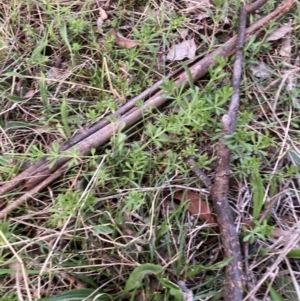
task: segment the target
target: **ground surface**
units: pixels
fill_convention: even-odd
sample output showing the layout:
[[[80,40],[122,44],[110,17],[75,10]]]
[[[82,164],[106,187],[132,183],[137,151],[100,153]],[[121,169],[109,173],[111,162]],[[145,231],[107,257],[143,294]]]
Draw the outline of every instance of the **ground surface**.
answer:
[[[73,156],[70,170],[42,191],[10,213],[9,218],[0,222],[0,301],[49,299],[54,300],[182,300],[178,281],[184,281],[196,300],[221,300],[224,283],[224,268],[229,260],[223,256],[218,229],[211,222],[214,218],[213,212],[203,217],[203,202],[210,206],[208,192],[186,163],[186,158],[191,155],[197,157],[197,165],[213,180],[216,163],[216,149],[221,130],[220,119],[227,109],[232,92],[231,81],[233,57],[220,63],[189,89],[176,89],[166,80],[163,86],[168,101],[164,107],[145,113],[143,118],[128,130],[115,132],[109,142],[85,156]],[[50,164],[55,163],[58,146],[68,139],[104,118],[128,101],[177,68],[184,62],[205,56],[237,33],[239,1],[120,1],[3,0],[0,5],[0,182],[4,184],[46,154]],[[299,77],[300,4],[282,18],[272,23],[259,35],[247,43],[244,50],[245,59],[241,92],[241,103],[236,134],[227,141],[232,151],[230,191],[229,196],[241,242],[246,278],[246,292],[257,291],[246,300],[300,300],[299,236],[297,231],[300,206],[299,186],[300,148],[299,126],[300,122]],[[274,10],[281,1],[269,1],[262,9],[249,17],[248,25]],[[3,201],[12,201],[18,196],[17,192],[1,196]]]

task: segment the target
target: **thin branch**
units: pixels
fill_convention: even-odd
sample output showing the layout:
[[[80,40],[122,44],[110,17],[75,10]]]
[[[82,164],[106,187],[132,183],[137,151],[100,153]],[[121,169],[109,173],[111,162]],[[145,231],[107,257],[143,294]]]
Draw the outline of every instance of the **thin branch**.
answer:
[[[248,13],[250,13],[254,12],[264,5],[268,0],[257,0],[257,1],[251,4],[246,5],[245,8]]]
[[[228,198],[230,167],[230,160],[231,152],[224,142],[226,135],[234,133],[236,128],[236,121],[239,107],[240,97],[240,86],[243,62],[243,46],[245,42],[247,10],[242,6],[239,18],[240,23],[237,43],[236,48],[236,57],[234,63],[232,85],[234,90],[228,112],[222,117],[223,134],[220,140],[217,154],[218,162],[214,184],[211,191],[214,208],[217,218],[217,220],[221,234],[221,238],[226,258],[232,258],[226,269],[226,284],[224,287],[224,301],[241,301],[243,297],[243,278],[242,259],[238,235],[236,229],[232,212]]]

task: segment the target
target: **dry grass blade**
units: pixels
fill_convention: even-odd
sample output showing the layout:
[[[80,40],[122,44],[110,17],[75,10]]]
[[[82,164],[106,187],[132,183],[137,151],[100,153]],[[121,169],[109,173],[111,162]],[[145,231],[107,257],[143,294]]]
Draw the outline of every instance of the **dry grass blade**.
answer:
[[[16,259],[18,261],[14,264],[14,268],[16,268],[16,272],[15,277],[11,277],[16,280],[16,285],[18,293],[21,299],[22,295],[20,291],[20,282],[23,281],[24,283],[27,296],[28,300],[31,301],[33,300],[31,294],[29,286],[28,277],[28,276],[25,270],[25,266],[23,261],[15,250],[14,248],[9,242],[2,231],[0,231],[0,236],[1,240],[5,243],[5,245],[12,253]]]
[[[253,296],[265,282],[271,274],[275,271],[278,266],[285,258],[288,253],[299,243],[300,237],[300,233],[296,232],[291,238],[284,248],[279,252],[278,256],[271,266],[269,267],[267,272],[261,278],[255,286],[247,295],[243,300],[244,301],[250,300]]]

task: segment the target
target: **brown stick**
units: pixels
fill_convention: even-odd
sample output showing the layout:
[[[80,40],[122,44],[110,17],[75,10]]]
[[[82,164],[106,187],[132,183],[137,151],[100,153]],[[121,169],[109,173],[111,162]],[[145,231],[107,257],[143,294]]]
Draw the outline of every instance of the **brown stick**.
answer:
[[[250,13],[254,12],[264,5],[268,0],[257,0],[257,1],[251,4],[246,5],[245,8],[248,13]]]
[[[16,209],[21,205],[28,200],[32,198],[32,196],[40,191],[47,186],[56,179],[64,172],[68,171],[68,165],[67,163],[64,165],[58,170],[52,174],[48,177],[45,178],[37,185],[29,191],[24,193],[22,196],[15,200],[11,203],[8,204],[4,210],[0,211],[0,220],[6,218],[9,213]]]
[[[228,199],[230,168],[230,158],[231,152],[224,142],[226,135],[235,133],[236,127],[236,123],[240,99],[240,84],[242,72],[243,56],[243,49],[246,33],[246,22],[247,12],[258,8],[257,2],[264,3],[264,1],[258,1],[251,5],[245,6],[241,9],[240,18],[240,23],[234,67],[232,84],[234,91],[228,111],[229,112],[222,117],[223,134],[219,142],[219,146],[217,155],[218,159],[218,165],[216,172],[214,184],[211,191],[214,208],[216,214],[219,227],[221,234],[221,238],[226,258],[233,258],[226,268],[226,284],[224,287],[224,301],[241,301],[243,298],[243,274],[241,250],[232,212]],[[286,10],[285,2],[278,9]],[[276,18],[279,16],[274,11]]]
[[[106,125],[74,145],[82,155],[88,154],[91,148],[96,148],[108,141],[110,137],[119,130],[121,126],[127,128],[142,118],[143,112],[150,106],[158,107],[165,103],[166,101],[161,90],[156,90],[160,83],[158,82],[153,90],[147,88],[148,94],[157,93],[146,101],[143,107],[132,109],[130,112],[126,111],[126,116],[122,117],[115,123],[106,124]],[[53,168],[49,169],[49,164],[44,157],[41,161],[25,170],[13,179],[0,187],[0,196],[5,197],[5,194],[22,185],[28,190],[37,185],[51,174],[55,173],[57,179],[63,172],[54,173],[71,158],[65,155],[70,152],[70,148],[61,152],[60,156]],[[235,36],[219,48],[203,59],[194,62],[189,66],[193,79],[197,80],[206,74],[210,68],[215,64],[214,57],[219,56],[227,57],[235,52],[235,46],[237,37]],[[249,40],[252,35],[256,34],[272,20],[276,20],[285,14],[296,2],[296,0],[287,0],[280,5],[276,10],[260,20],[247,29],[246,34],[246,40]],[[185,72],[176,72],[169,78],[174,80],[177,86],[188,86],[189,82],[189,75]],[[0,219],[5,217],[9,212],[5,209],[2,214],[0,212]],[[134,99],[141,99],[142,94]],[[28,198],[23,200],[23,202],[30,198],[29,194],[27,193]],[[47,186],[40,186],[40,190]]]
[[[243,297],[243,280],[242,259],[239,241],[231,208],[228,199],[230,168],[230,158],[231,152],[224,142],[225,136],[234,133],[236,128],[236,122],[240,99],[240,84],[242,72],[243,54],[243,47],[245,39],[247,11],[244,6],[241,10],[239,19],[240,23],[236,51],[236,56],[234,66],[232,84],[234,90],[228,112],[222,119],[223,134],[220,140],[217,154],[218,164],[216,171],[214,184],[211,191],[214,208],[216,214],[219,227],[221,234],[221,238],[226,258],[232,258],[226,269],[226,284],[224,287],[224,301],[241,301]]]

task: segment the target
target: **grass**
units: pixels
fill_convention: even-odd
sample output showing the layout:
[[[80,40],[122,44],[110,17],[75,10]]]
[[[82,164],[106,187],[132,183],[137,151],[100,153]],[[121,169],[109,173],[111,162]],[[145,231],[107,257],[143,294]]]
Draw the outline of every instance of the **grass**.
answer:
[[[229,259],[223,259],[218,230],[189,214],[187,201],[173,198],[176,191],[198,193],[209,202],[205,190],[187,166],[185,158],[192,155],[198,159],[198,164],[212,179],[217,159],[215,155],[218,139],[221,133],[220,120],[227,108],[232,91],[231,80],[233,58],[223,60],[205,77],[186,90],[177,89],[167,80],[162,87],[170,101],[161,109],[146,113],[141,121],[127,131],[117,132],[106,145],[83,157],[72,153],[72,169],[33,199],[13,212],[9,219],[0,223],[0,300],[69,300],[73,297],[78,300],[181,300],[181,291],[177,284],[182,279],[193,292],[195,300],[221,300],[225,267]],[[236,33],[238,21],[236,1],[215,1],[193,13],[182,3],[152,0],[144,1],[114,1],[105,9],[109,18],[97,29],[97,22],[104,2],[86,1],[55,1],[13,0],[0,3],[0,60],[1,64],[0,95],[0,182],[9,181],[29,164],[36,162],[46,153],[50,165],[57,160],[58,147],[70,137],[97,122],[179,66],[182,62],[165,62],[163,54],[170,46],[194,37],[197,46],[197,56],[203,56]],[[247,274],[248,292],[266,274],[289,240],[297,231],[300,201],[299,196],[299,56],[300,5],[283,19],[271,25],[273,29],[291,20],[294,29],[291,35],[291,54],[286,58],[279,54],[284,40],[267,42],[266,36],[270,29],[245,46],[245,71],[243,75],[242,100],[236,133],[225,141],[232,150],[232,170],[230,198],[241,240]],[[299,300],[299,247],[296,240],[273,274],[257,289],[256,298],[260,300],[268,296],[273,300]],[[141,45],[130,49],[117,46],[111,33],[112,29]],[[250,67],[266,63],[268,76],[260,78],[253,74]],[[262,11],[265,15],[276,7],[280,1],[269,1]],[[272,209],[263,220],[259,219],[267,204],[275,200]],[[247,227],[250,220],[255,222],[253,227]],[[202,20],[199,12],[208,14]],[[6,195],[11,201],[16,195]]]

